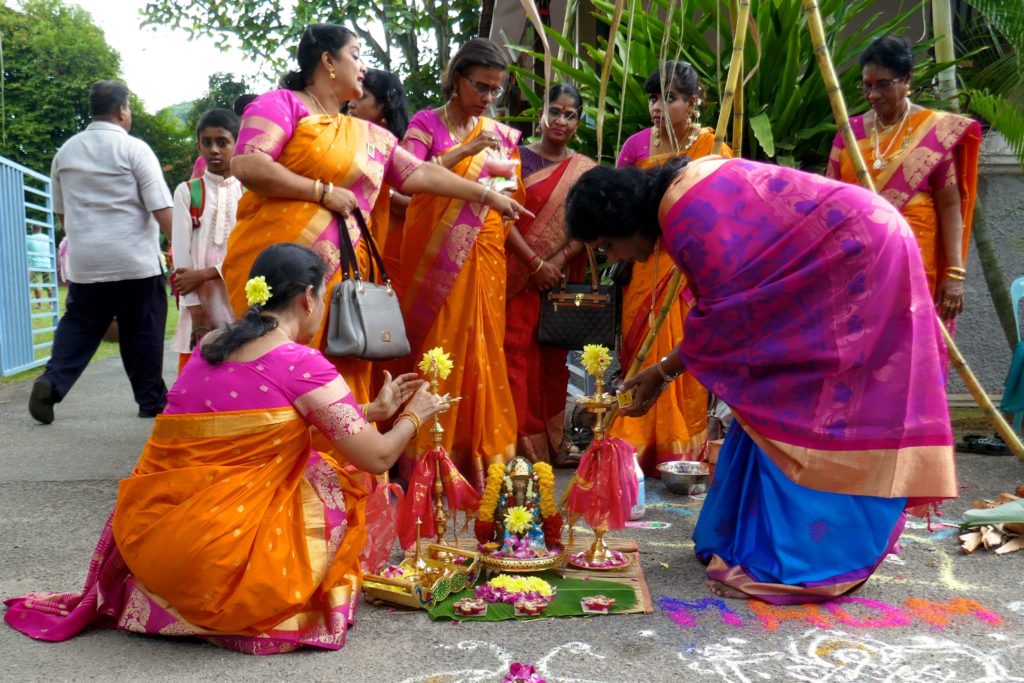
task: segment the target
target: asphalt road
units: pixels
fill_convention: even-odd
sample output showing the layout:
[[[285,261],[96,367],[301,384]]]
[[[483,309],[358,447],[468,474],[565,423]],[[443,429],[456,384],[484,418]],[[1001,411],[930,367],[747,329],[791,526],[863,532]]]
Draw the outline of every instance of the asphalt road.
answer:
[[[347,644],[340,652],[305,652],[262,658],[227,652],[205,643],[93,630],[62,644],[39,643],[5,626],[0,627],[0,677],[4,680],[193,681],[274,680],[394,682],[500,681],[512,661],[534,664],[549,682],[686,681],[1024,681],[1024,551],[999,558],[990,552],[962,555],[953,527],[910,524],[902,537],[903,553],[888,560],[857,596],[828,606],[769,608],[760,603],[715,600],[705,589],[701,565],[693,558],[690,537],[701,502],[666,492],[657,481],[648,480],[648,512],[644,522],[666,522],[668,527],[627,529],[640,543],[642,564],[655,605],[654,614],[478,624],[432,622],[422,613],[362,604]],[[17,596],[34,590],[79,591],[96,540],[115,499],[117,481],[128,474],[153,422],[136,417],[128,383],[117,357],[94,363],[57,411],[55,424],[40,427],[26,414],[30,382],[0,386],[0,597]],[[1024,480],[1024,467],[1013,458],[963,454],[958,459],[963,497],[942,507],[942,520],[955,521],[972,500],[1011,490]],[[168,353],[164,366],[173,372],[174,358]]]

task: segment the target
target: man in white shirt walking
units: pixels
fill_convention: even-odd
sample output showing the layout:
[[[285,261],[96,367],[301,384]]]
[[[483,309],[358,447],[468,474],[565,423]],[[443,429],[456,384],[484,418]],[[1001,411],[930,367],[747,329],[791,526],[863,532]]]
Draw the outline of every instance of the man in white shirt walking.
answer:
[[[67,277],[70,282],[65,312],[56,330],[51,358],[43,375],[34,384],[28,411],[38,421],[47,425],[54,420],[53,405],[60,402],[83,372],[115,315],[118,321],[120,352],[142,418],[156,416],[165,406],[167,389],[162,378],[163,342],[167,311],[167,292],[160,255],[159,230],[170,236],[172,199],[155,155],[145,142],[128,135],[132,122],[128,88],[115,81],[99,81],[90,88],[91,125],[67,141],[56,154],[51,169],[53,208],[67,235],[70,256]]]

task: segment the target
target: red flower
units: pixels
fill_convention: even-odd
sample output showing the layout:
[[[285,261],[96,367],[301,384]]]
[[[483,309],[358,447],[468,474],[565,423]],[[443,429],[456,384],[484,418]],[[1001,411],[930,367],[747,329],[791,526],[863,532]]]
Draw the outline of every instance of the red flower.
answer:
[[[563,520],[560,514],[556,514],[549,517],[544,518],[542,526],[546,546],[550,549],[554,546],[560,545],[563,525]]]
[[[477,539],[480,544],[485,544],[493,540],[493,537],[495,529],[495,522],[491,521],[483,521],[476,518],[474,526],[474,532]]]

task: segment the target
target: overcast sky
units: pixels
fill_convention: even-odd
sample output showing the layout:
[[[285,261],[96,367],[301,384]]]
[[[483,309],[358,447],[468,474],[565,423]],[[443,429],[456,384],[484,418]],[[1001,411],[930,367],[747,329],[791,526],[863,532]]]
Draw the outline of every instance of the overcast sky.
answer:
[[[122,73],[129,88],[144,101],[147,109],[152,112],[180,102],[199,98],[206,93],[209,75],[216,72],[232,73],[241,76],[263,76],[262,87],[269,88],[276,79],[277,73],[259,74],[260,65],[244,58],[240,50],[222,51],[215,47],[212,39],[189,40],[187,33],[166,28],[140,27],[142,18],[138,11],[145,4],[143,0],[69,0],[69,4],[77,4],[92,14],[94,21],[104,32],[108,43],[121,54]]]

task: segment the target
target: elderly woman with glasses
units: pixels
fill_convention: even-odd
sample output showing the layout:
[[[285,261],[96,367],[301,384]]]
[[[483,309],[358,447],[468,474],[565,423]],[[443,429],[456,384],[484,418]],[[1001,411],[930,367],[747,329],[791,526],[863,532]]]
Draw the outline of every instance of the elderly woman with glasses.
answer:
[[[914,58],[910,43],[902,37],[887,35],[874,40],[861,56],[862,91],[871,111],[851,119],[851,126],[876,187],[882,195],[902,213],[912,228],[921,249],[930,290],[940,316],[949,323],[963,310],[965,269],[976,190],[981,131],[979,123],[963,116],[928,109],[909,101]],[[841,135],[836,134],[826,173],[845,182],[857,183],[857,175]]]
[[[448,100],[441,106],[415,113],[403,141],[404,149],[421,160],[442,166],[459,176],[478,183],[479,196],[469,200],[415,194],[407,210],[401,252],[401,268],[397,283],[413,359],[425,350],[439,346],[452,355],[455,366],[443,389],[465,399],[443,418],[444,444],[465,476],[481,490],[488,465],[505,462],[515,453],[516,421],[508,380],[504,353],[506,268],[505,241],[514,224],[488,205],[488,198],[508,192],[519,199],[524,195],[518,170],[520,133],[486,115],[504,89],[509,60],[500,47],[485,39],[473,38],[456,53],[448,66],[442,89]],[[403,463],[407,469],[417,452],[430,447],[431,436],[425,429]]]

